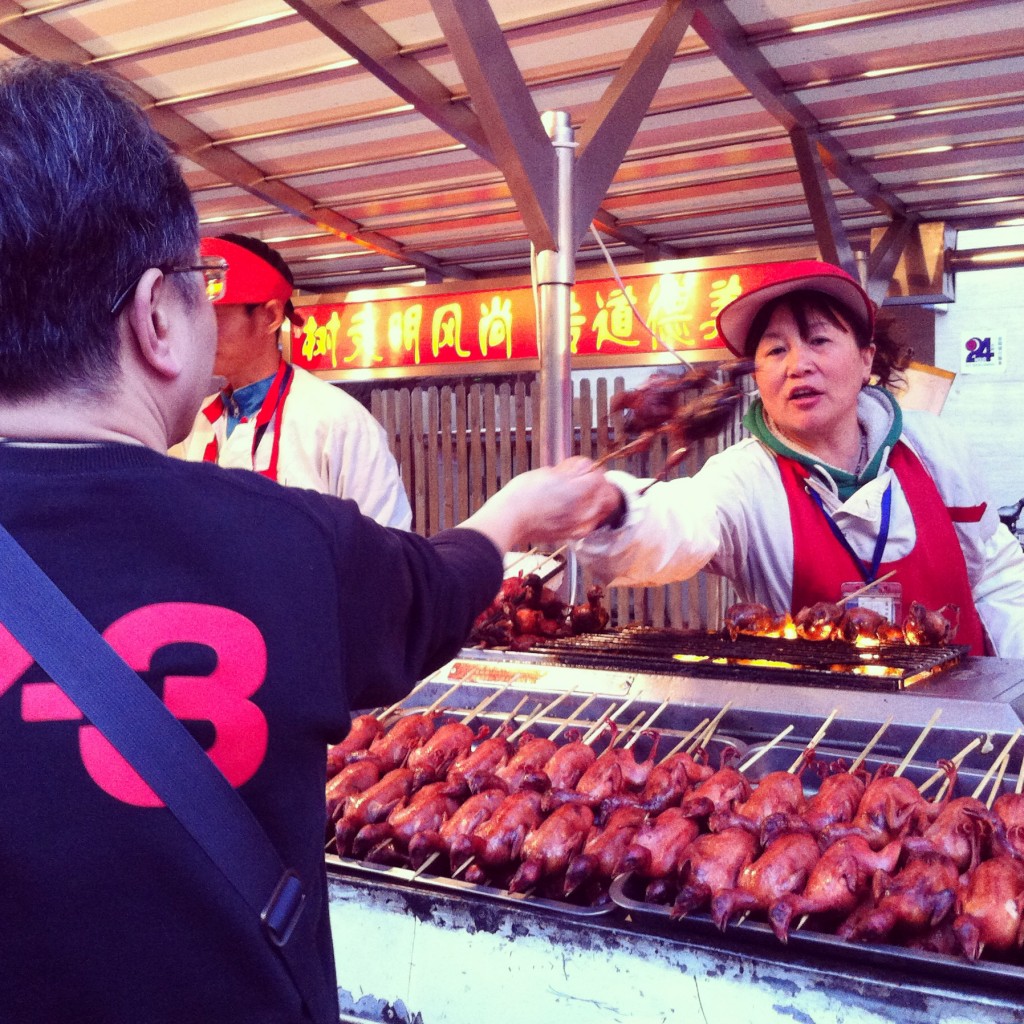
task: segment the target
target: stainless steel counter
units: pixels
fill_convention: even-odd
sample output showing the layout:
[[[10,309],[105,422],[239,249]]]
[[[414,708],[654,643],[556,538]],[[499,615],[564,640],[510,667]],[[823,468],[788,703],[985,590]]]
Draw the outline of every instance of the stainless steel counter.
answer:
[[[907,977],[877,964],[798,955],[779,946],[657,930],[616,916],[584,921],[539,911],[526,903],[517,908],[369,879],[330,875],[331,910],[343,1021],[406,1024],[539,1024],[564,1020],[573,1024],[651,1024],[683,1020],[713,1024],[764,1024],[772,1021],[808,1024],[1000,1024],[1024,1021],[1024,995],[933,977]]]

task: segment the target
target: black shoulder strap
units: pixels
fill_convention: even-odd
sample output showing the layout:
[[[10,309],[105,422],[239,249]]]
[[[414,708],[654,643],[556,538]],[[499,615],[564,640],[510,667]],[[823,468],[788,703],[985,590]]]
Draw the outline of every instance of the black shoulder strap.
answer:
[[[326,1006],[323,982],[316,983],[316,964],[298,955],[289,940],[306,899],[301,878],[285,866],[256,817],[197,742],[157,696],[99,634],[3,527],[0,525],[0,621],[155,792],[259,918],[265,939],[277,950],[313,1021],[337,1021],[337,1010]]]

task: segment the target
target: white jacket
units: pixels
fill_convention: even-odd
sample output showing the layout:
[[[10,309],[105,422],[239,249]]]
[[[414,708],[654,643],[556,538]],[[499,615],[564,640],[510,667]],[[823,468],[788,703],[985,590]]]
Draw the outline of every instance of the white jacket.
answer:
[[[283,410],[279,453],[278,482],[354,500],[363,514],[383,525],[409,529],[413,515],[384,428],[357,400],[329,383],[297,367]],[[261,440],[253,466],[252,447],[255,418],[240,423],[226,436],[227,419],[226,412],[212,425],[201,411],[183,447],[184,458],[201,462],[210,441],[216,436],[218,443],[218,464],[225,468],[266,469],[271,458],[273,422]]]
[[[579,558],[605,585],[660,585],[689,578],[703,568],[729,579],[741,601],[757,601],[777,610],[792,609],[793,543],[788,501],[774,455],[759,441],[749,437],[710,459],[695,476],[654,485],[644,496],[637,494],[647,482],[613,470],[607,475],[626,495],[628,512],[618,530],[600,529],[578,545]],[[955,523],[977,609],[995,652],[1001,657],[1024,658],[1024,554],[1015,538],[1001,524],[991,503],[978,523]],[[861,559],[870,562],[880,525],[882,495],[891,481],[893,489],[890,531],[882,561],[904,558],[917,542],[913,520],[886,450],[879,475],[842,502],[826,469],[820,466],[809,481]],[[905,411],[901,439],[920,457],[948,507],[972,507],[985,501],[984,489],[956,436],[936,417],[927,413]],[[887,411],[867,393],[862,393],[858,414],[871,439],[885,438],[891,420]]]

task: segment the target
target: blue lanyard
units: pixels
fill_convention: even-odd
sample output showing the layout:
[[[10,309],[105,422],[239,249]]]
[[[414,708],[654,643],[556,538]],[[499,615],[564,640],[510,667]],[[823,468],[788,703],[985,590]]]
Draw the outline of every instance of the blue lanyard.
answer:
[[[888,536],[891,516],[891,481],[882,496],[881,522],[870,567],[863,562],[824,506],[821,497],[809,486],[807,492],[822,512],[834,536],[851,557],[858,567],[865,582],[870,584],[877,578]]]

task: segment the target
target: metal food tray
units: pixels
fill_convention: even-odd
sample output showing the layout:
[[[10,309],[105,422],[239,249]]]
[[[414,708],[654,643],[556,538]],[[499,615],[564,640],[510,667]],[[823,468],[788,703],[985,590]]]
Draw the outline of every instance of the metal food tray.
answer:
[[[779,941],[768,924],[755,918],[729,923],[724,936],[769,946],[778,952],[788,949],[840,956],[859,963],[869,962],[890,968],[901,967],[929,974],[978,982],[996,982],[1019,990],[1024,980],[1024,965],[995,960],[970,961],[966,957],[919,951],[899,944],[848,942],[829,932],[815,930],[809,926],[791,931],[786,946]],[[616,905],[636,918],[667,924],[685,934],[723,936],[707,912],[695,912],[677,920],[670,918],[670,906],[646,902],[642,897],[646,881],[626,872],[611,883],[610,896]],[[798,744],[779,743],[764,752],[745,774],[755,782],[771,772],[789,770],[805,748]],[[996,737],[992,751],[984,755],[970,754],[958,771],[957,786],[952,796],[969,795],[983,778],[989,766],[1002,747],[1002,742]],[[936,765],[911,760],[902,775],[919,786],[937,771]],[[801,776],[806,794],[811,795],[818,790],[820,779],[812,764]],[[849,753],[818,747],[816,761],[827,764],[842,756],[850,763]],[[884,763],[894,763],[893,757],[867,757],[864,762],[865,769],[872,774]],[[1013,791],[1013,780],[1004,775],[1000,791]],[[749,746],[746,757],[754,757],[765,744]],[[934,800],[942,785],[941,780],[928,791],[928,797]]]
[[[779,942],[768,924],[748,919],[742,923],[730,923],[724,933],[724,938],[771,948],[776,954],[789,950],[832,958],[838,957],[859,964],[869,963],[886,968],[937,976],[946,982],[957,980],[979,984],[994,984],[1020,992],[1024,977],[1024,966],[992,960],[971,961],[963,957],[915,950],[906,946],[849,942],[829,933],[816,931],[808,927],[791,931],[786,946]],[[721,941],[723,935],[706,912],[693,913],[677,920],[671,919],[669,906],[649,903],[642,899],[643,880],[628,872],[614,879],[609,893],[613,903],[637,921],[656,922],[663,927],[677,928],[682,935],[712,936]]]
[[[571,916],[593,916],[615,912],[614,904],[608,903],[593,907],[548,898],[534,897],[425,872],[417,875],[412,869],[389,866],[337,855],[332,837],[326,847],[326,861],[329,866],[355,874],[443,891],[477,895],[501,902],[540,907]],[[439,696],[446,696],[438,723],[464,720],[466,713],[495,691],[493,685],[481,687],[467,682],[452,693],[452,688],[437,684],[425,685],[396,708],[392,724],[404,715],[421,712]],[[591,700],[586,713],[571,723],[583,731],[609,711],[622,706],[624,698],[600,694],[565,694],[559,706],[559,716],[536,719],[531,728],[538,735],[547,736],[565,722],[563,715],[570,715],[586,700]],[[655,724],[661,734],[661,752],[666,752],[704,716],[698,708],[672,708]],[[502,722],[516,705],[522,693],[512,690],[499,694],[483,713],[474,716],[469,723],[473,728],[485,723],[493,727]],[[749,747],[736,737],[716,735],[707,745],[710,763],[718,765],[723,748],[734,747],[742,757]],[[643,709],[645,720],[656,708],[651,703],[638,703],[622,717],[624,724]],[[531,692],[531,708],[536,703],[543,705],[562,695],[557,692]],[[636,758],[642,760],[650,749],[651,738],[643,736],[636,745]],[[597,740],[599,752],[606,742]],[[521,719],[528,717],[524,708]]]
[[[588,918],[608,915],[617,912],[617,908],[612,901],[594,907],[511,892],[452,878],[432,875],[426,872],[418,875],[411,869],[392,867],[340,857],[329,852],[325,858],[327,866],[340,872],[442,892],[476,896],[506,904],[543,909],[565,916]]]

